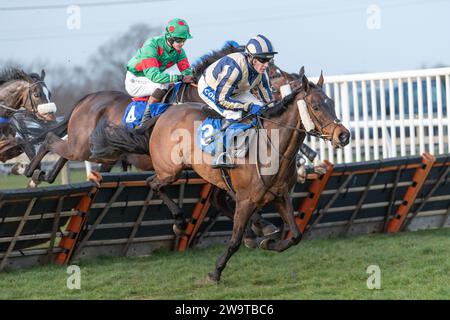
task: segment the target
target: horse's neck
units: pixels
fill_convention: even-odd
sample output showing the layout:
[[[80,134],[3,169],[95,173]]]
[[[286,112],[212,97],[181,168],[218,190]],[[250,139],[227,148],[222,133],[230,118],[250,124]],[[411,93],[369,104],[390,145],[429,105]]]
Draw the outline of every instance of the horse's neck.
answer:
[[[174,101],[185,103],[183,102],[198,102],[202,103],[204,102],[202,98],[200,97],[198,93],[197,86],[194,86],[190,84],[183,83],[179,90],[178,90],[176,99]],[[168,100],[172,99],[172,97],[168,97]]]
[[[276,185],[278,180],[284,183],[288,177],[292,175],[289,168],[293,168],[293,163],[295,163],[295,156],[299,149],[301,144],[303,141],[305,136],[295,129],[300,129],[301,125],[301,119],[296,105],[295,103],[288,106],[288,110],[278,117],[271,118],[278,123],[279,124],[269,123],[265,126],[268,131],[269,136],[271,136],[271,129],[279,129],[279,142],[277,147],[275,144],[276,150],[270,145],[267,147],[271,148],[271,152],[278,152],[277,156],[279,157],[279,168],[275,177],[277,181],[272,180],[272,185]]]
[[[283,155],[283,157],[291,159],[297,152],[300,146],[299,139],[299,131],[292,128],[300,129],[301,123],[300,116],[297,107],[295,103],[289,105],[287,110],[279,116],[271,119],[279,123],[270,125],[271,129],[279,129],[279,153]]]
[[[21,81],[13,81],[9,82],[1,87],[0,88],[0,104],[1,104],[9,108],[15,109],[19,109],[24,103],[24,89],[27,88],[28,84],[26,81],[19,80]],[[0,116],[5,116],[13,114],[10,110],[0,107]]]

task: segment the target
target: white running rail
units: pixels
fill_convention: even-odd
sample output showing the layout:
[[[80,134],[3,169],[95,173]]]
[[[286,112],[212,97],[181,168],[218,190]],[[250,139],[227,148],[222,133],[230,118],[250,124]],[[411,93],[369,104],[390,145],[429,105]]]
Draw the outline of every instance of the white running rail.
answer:
[[[308,137],[306,141],[314,150],[318,151],[321,159],[326,159],[334,163],[346,163],[409,155],[419,155],[426,151],[435,155],[439,154],[450,153],[450,143],[449,139],[450,127],[450,68],[437,68],[408,71],[334,76],[325,76],[324,90],[335,102],[336,113],[346,127],[351,130],[352,136],[350,143],[343,149],[333,150],[330,143],[313,137]],[[310,78],[315,83],[319,78]]]

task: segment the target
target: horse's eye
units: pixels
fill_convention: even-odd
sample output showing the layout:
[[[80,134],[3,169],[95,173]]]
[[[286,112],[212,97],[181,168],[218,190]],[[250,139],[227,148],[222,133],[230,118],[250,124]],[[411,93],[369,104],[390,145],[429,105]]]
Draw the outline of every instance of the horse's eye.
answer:
[[[34,93],[34,97],[38,98],[39,97],[39,93],[35,92],[37,93]]]

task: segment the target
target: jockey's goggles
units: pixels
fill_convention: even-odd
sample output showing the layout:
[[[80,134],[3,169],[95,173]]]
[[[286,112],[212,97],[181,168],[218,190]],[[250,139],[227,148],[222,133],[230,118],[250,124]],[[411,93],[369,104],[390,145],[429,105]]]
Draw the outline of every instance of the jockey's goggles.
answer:
[[[171,37],[171,39],[175,42],[179,43],[183,43],[188,39],[178,37]]]
[[[261,63],[264,63],[262,64],[267,63],[273,61],[273,58],[271,57],[262,57],[254,56],[255,59]]]

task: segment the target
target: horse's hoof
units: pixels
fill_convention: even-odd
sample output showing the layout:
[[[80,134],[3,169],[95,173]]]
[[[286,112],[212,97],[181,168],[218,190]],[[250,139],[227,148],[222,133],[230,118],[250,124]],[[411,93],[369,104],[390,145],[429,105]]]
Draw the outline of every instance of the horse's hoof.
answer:
[[[103,178],[99,172],[95,171],[91,171],[88,176],[88,180],[94,182],[99,189],[101,182]]]
[[[22,163],[18,162],[19,163],[15,163],[11,169],[11,174],[16,175],[23,175],[25,173],[26,165]]]
[[[244,238],[244,244],[247,248],[252,249],[258,248],[257,247],[257,242],[255,238]]]
[[[297,183],[304,184],[306,180],[306,175],[297,175]]]
[[[259,248],[266,250],[270,249],[269,248],[269,244],[272,242],[274,242],[274,240],[269,238],[264,238],[259,244]]]
[[[314,172],[317,174],[322,175],[326,174],[327,170],[328,169],[324,166],[320,165],[316,166],[314,166]]]
[[[36,188],[40,183],[40,181],[37,181],[37,182],[33,180],[30,180],[27,186],[27,188]]]
[[[220,280],[220,276],[215,272],[212,272],[208,273],[208,280],[212,283],[218,284]]]
[[[179,237],[185,235],[185,229],[181,229],[177,224],[173,224],[173,231],[175,234],[175,235]]]
[[[265,226],[261,228],[253,224],[251,228],[254,233],[259,237],[270,237],[272,238],[277,236],[281,233],[281,229],[272,224],[267,222]]]
[[[39,169],[35,169],[31,178],[36,184],[38,184],[42,181],[45,174],[45,172]]]
[[[276,225],[269,224],[262,229],[263,236],[265,237],[274,238],[278,237],[281,233],[281,229],[275,226]]]

